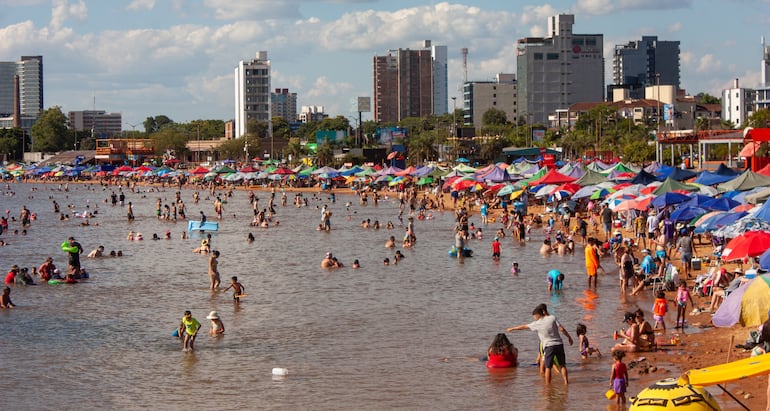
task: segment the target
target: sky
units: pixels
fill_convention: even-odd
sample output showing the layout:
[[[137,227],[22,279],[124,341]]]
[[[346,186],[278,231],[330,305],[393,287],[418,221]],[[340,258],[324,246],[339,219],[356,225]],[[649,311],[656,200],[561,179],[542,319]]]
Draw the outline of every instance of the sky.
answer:
[[[260,49],[267,51],[272,65],[272,88],[287,88],[298,95],[298,106],[319,105],[331,116],[342,115],[357,123],[354,102],[358,96],[372,96],[372,57],[397,48],[420,48],[424,39],[448,47],[449,97],[460,97],[463,74],[461,48],[468,47],[468,81],[492,80],[497,72],[516,73],[516,40],[525,37],[545,35],[549,15],[575,14],[574,34],[604,34],[605,82],[611,82],[611,56],[615,45],[641,39],[643,35],[658,36],[659,40],[680,41],[681,87],[692,95],[704,92],[717,96],[737,78],[743,87],[758,86],[762,53],[760,36],[770,37],[770,0],[554,0],[540,4],[526,0],[467,0],[458,2],[381,0],[0,0],[0,61],[18,61],[22,55],[44,55],[44,107],[60,106],[64,112],[95,109],[123,113],[124,129],[141,128],[141,123],[149,116],[165,115],[178,122],[206,119],[234,119],[234,70],[240,60],[252,60]]]

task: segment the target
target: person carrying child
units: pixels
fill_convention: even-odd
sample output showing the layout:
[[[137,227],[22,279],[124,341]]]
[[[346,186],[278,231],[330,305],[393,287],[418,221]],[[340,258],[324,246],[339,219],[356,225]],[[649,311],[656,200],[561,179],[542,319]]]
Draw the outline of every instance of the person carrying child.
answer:
[[[580,323],[577,326],[576,331],[579,341],[579,346],[581,357],[582,359],[586,359],[594,353],[596,353],[599,358],[601,358],[601,353],[598,348],[590,346],[589,340],[586,335],[587,333],[587,328],[584,324]]]
[[[231,279],[231,284],[226,287],[222,292],[225,292],[232,288],[233,290],[233,298],[235,303],[238,303],[240,298],[244,295],[245,288],[238,280],[237,276],[233,276]]]
[[[628,375],[627,368],[623,360],[626,352],[620,351],[614,351],[613,354],[614,362],[611,371],[610,383],[613,391],[612,395],[607,398],[611,400],[616,398],[618,409],[624,409],[626,400],[625,394],[628,384]]]

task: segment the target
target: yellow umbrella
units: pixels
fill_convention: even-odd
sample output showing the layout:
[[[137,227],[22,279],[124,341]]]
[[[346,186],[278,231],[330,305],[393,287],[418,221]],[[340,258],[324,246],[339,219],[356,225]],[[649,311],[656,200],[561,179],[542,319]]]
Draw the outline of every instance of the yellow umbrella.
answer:
[[[512,192],[509,198],[511,199],[509,200],[514,200],[520,197],[524,192],[524,190],[520,190]]]

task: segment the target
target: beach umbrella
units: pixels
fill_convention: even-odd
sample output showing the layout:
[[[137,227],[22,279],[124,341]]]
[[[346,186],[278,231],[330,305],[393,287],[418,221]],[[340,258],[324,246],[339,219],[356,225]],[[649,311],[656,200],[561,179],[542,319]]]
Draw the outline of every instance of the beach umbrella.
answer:
[[[707,211],[703,208],[690,206],[686,206],[684,207],[680,207],[670,214],[670,219],[675,222],[690,221],[699,216],[706,214]]]
[[[711,211],[696,218],[690,221],[689,225],[696,228],[702,226],[711,218],[722,215],[726,214],[726,212],[716,211]]]
[[[605,188],[601,188],[601,189],[594,191],[589,198],[590,199],[595,200],[603,198],[614,192],[614,190]]]
[[[547,197],[552,192],[556,189],[557,185],[553,184],[548,184],[544,185],[538,187],[534,192],[535,197],[538,198]]]
[[[559,190],[552,192],[548,197],[548,202],[560,201],[567,198],[572,194],[567,191],[563,190]]]
[[[471,162],[466,158],[462,157],[458,158],[455,161],[459,163],[467,163]]]
[[[688,200],[689,198],[688,196],[683,194],[671,192],[665,192],[654,199],[651,204],[656,208],[663,208],[669,205],[682,203]]]
[[[758,276],[749,282],[742,285],[728,295],[712,318],[713,325],[720,327],[730,327],[739,322],[745,327],[752,327],[761,324],[768,319],[767,314],[770,307],[770,275],[766,274]]]
[[[476,185],[478,183],[473,179],[468,178],[470,179],[461,179],[456,182],[453,186],[454,189],[459,191],[463,190],[470,189]]]
[[[732,209],[742,204],[732,199],[726,198],[719,198],[708,201],[701,204],[702,208],[712,211],[727,211]]]
[[[755,205],[747,203],[748,204],[742,204],[737,206],[730,210],[731,211],[735,212],[748,211],[754,208],[756,206]]]
[[[420,186],[427,185],[434,183],[433,177],[427,176],[423,176],[425,177],[421,177],[417,182],[416,185]]]
[[[770,246],[770,232],[766,231],[748,231],[730,240],[724,247],[721,257],[723,261],[732,261],[742,259],[746,257],[754,257],[759,256],[765,252]]]
[[[702,233],[717,230],[735,223],[738,220],[748,215],[748,212],[720,212],[716,215],[703,220],[703,222],[696,227],[696,233]]]

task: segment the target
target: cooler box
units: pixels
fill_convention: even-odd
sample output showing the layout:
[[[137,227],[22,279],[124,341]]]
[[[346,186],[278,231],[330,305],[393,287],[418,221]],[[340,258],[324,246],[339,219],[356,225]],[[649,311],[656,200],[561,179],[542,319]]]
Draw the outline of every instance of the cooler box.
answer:
[[[702,262],[700,258],[692,258],[691,262],[692,270],[701,270],[701,262]]]

